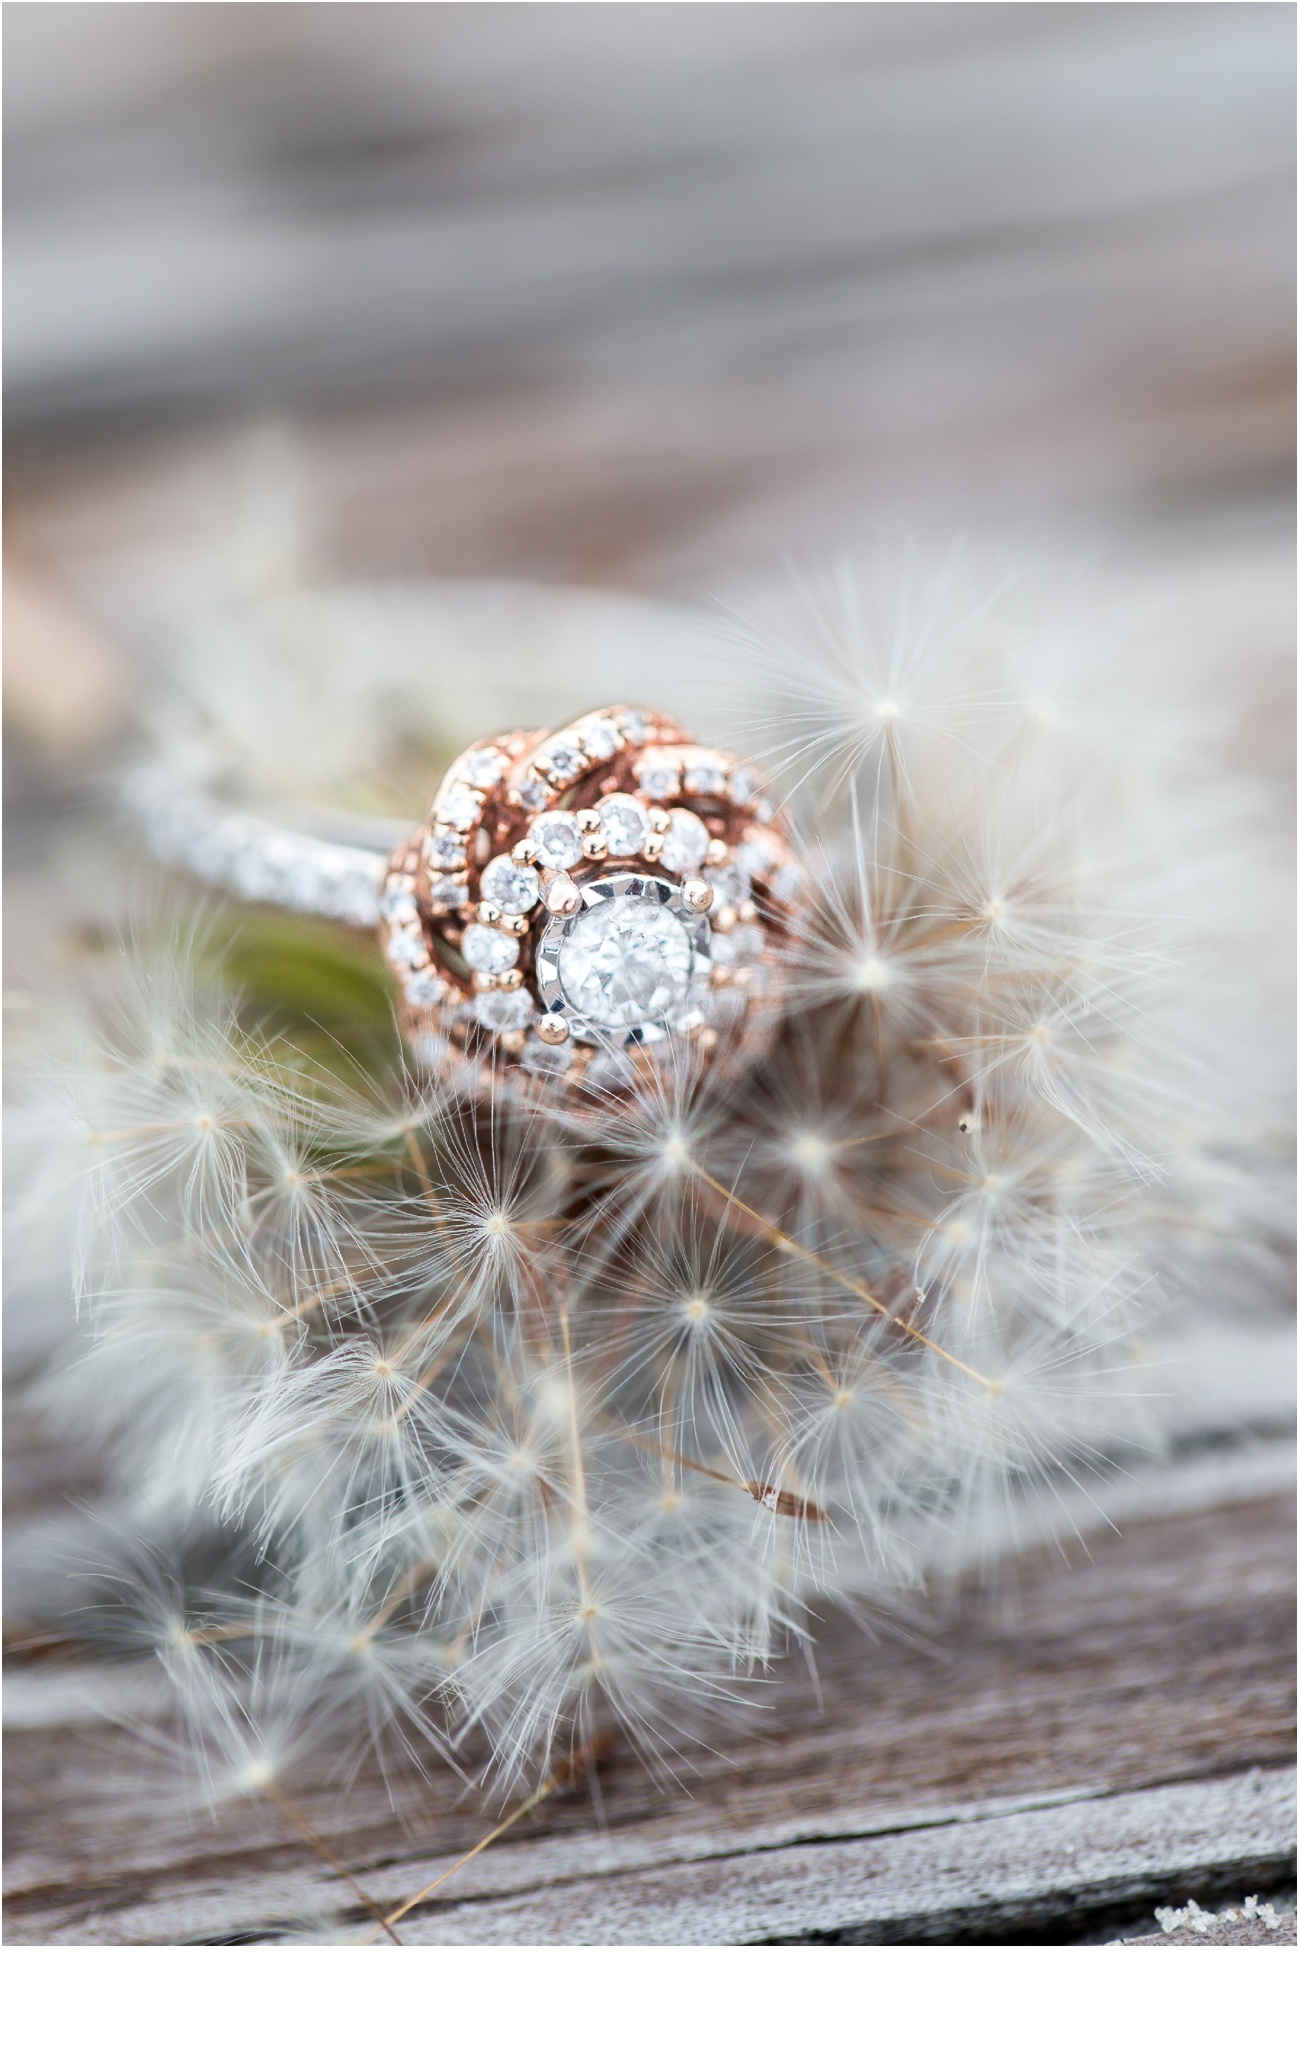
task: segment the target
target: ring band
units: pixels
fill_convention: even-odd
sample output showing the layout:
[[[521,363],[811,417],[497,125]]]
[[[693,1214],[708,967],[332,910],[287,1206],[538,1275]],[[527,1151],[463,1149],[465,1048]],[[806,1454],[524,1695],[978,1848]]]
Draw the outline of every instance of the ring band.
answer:
[[[513,731],[478,742],[452,761],[423,826],[300,812],[272,821],[224,804],[201,785],[185,786],[156,768],[139,770],[126,792],[156,856],[242,897],[378,931],[398,986],[402,1032],[419,1063],[443,1073],[489,1061],[531,1075],[602,1088],[632,1081],[639,1067],[686,1047],[700,1061],[748,1062],[769,1038],[802,877],[771,800],[751,764],[696,740],[665,713],[622,704],[592,712],[554,731]]]

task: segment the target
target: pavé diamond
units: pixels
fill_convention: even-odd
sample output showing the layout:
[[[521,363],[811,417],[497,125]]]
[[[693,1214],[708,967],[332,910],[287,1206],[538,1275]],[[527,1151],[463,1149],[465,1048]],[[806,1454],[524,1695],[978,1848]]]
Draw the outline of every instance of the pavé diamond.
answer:
[[[534,1016],[534,1002],[527,990],[521,989],[510,991],[488,991],[478,994],[474,1000],[474,1014],[477,1021],[493,1032],[502,1033],[526,1027]]]
[[[407,1001],[413,1008],[422,1009],[437,1007],[443,1000],[447,991],[447,983],[433,970],[425,970],[412,974],[406,983],[404,992]]]
[[[470,969],[486,973],[499,973],[513,967],[518,958],[519,946],[517,938],[501,930],[477,923],[467,927],[459,948]]]
[[[670,828],[665,838],[660,857],[663,866],[673,872],[681,873],[698,868],[704,860],[709,844],[709,833],[703,822],[691,812],[683,809],[673,809],[670,814]]]
[[[548,772],[555,781],[566,783],[575,778],[588,764],[580,748],[572,742],[562,738],[551,742],[548,749]]]
[[[536,774],[530,773],[519,784],[518,795],[523,807],[528,810],[542,809],[550,800],[552,793],[549,783]]]
[[[750,875],[737,863],[731,862],[709,871],[709,877],[717,903],[737,906],[748,898],[750,891]]]
[[[602,830],[610,854],[620,858],[639,854],[643,848],[648,831],[648,812],[640,799],[626,795],[612,795],[598,806]]]
[[[429,867],[444,871],[457,870],[464,867],[466,859],[466,845],[462,836],[450,830],[440,830],[429,835],[426,844]]]
[[[494,748],[475,750],[463,757],[459,765],[459,771],[469,783],[479,790],[489,789],[499,776],[503,762],[503,756]]]
[[[582,858],[582,840],[580,831],[573,817],[563,812],[554,812],[535,819],[529,829],[529,836],[537,846],[542,866],[554,870],[568,870]]]
[[[695,953],[687,930],[667,905],[624,896],[596,905],[577,918],[559,949],[558,970],[563,995],[576,1013],[599,1027],[632,1027],[663,1017],[688,995]]]
[[[477,823],[482,811],[482,800],[474,790],[463,788],[453,788],[442,796],[437,805],[436,814],[438,822],[446,824],[459,831],[465,831]]]
[[[620,750],[623,744],[622,736],[609,720],[589,720],[580,729],[580,737],[583,750],[592,760],[601,761],[609,759]]]
[[[396,964],[407,965],[413,968],[426,966],[428,955],[422,933],[418,926],[404,926],[390,931],[387,944],[388,957]]]
[[[516,865],[509,855],[501,855],[489,862],[483,872],[482,881],[483,899],[510,913],[519,914],[529,911],[539,900],[540,884],[535,867]]]

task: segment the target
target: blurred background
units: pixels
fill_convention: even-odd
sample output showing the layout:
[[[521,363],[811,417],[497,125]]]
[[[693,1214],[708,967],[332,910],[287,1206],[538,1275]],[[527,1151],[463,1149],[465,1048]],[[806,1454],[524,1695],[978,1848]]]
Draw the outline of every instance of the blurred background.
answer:
[[[1293,439],[1294,10],[1289,4],[1163,5],[46,5],[5,6],[8,613],[6,674],[12,781],[11,876],[31,875],[49,919],[49,866],[69,764],[91,762],[122,726],[136,674],[96,624],[143,575],[160,588],[251,521],[272,550],[276,519],[309,525],[317,562],[337,577],[507,576],[697,599],[888,523],[1100,553],[1155,600],[1243,707],[1252,752],[1283,760],[1288,727]]]

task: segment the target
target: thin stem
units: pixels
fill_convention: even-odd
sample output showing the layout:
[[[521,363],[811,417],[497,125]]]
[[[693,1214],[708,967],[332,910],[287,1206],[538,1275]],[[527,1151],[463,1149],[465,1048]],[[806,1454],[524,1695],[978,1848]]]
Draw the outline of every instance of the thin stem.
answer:
[[[359,1902],[376,1922],[386,1938],[394,1945],[403,1945],[378,1904],[367,1894],[354,1875],[304,1817],[300,1814],[275,1783],[271,1782],[261,1788],[265,1795],[314,1852],[342,1878]]]
[[[988,1389],[994,1384],[987,1377],[954,1356],[907,1319],[895,1314],[859,1281],[835,1266],[773,1224],[695,1162],[690,1161],[690,1170],[725,1200],[750,1218],[774,1246],[790,1254],[804,1259],[855,1296],[863,1300],[891,1324]]]
[[[572,1784],[584,1762],[598,1754],[598,1740],[577,1751],[554,1768],[548,1779],[518,1805],[480,1841],[476,1841],[451,1867],[418,1892],[414,1892],[394,1913],[389,1913],[383,1924],[389,1929],[422,1903],[451,1878],[496,1841],[518,1821],[523,1821],[547,1798],[566,1784]]]

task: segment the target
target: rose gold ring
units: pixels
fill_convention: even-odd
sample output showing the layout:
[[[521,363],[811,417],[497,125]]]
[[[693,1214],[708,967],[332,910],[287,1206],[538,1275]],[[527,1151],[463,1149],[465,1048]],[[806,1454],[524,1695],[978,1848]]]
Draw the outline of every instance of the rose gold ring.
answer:
[[[753,767],[694,738],[662,713],[621,705],[592,712],[555,731],[509,732],[471,746],[446,771],[426,824],[396,848],[380,896],[380,938],[398,979],[402,1030],[420,1062],[438,1071],[500,1069],[595,1090],[628,1085],[645,1066],[685,1050],[700,1061],[748,1062],[771,1035],[802,877],[770,799]]]

